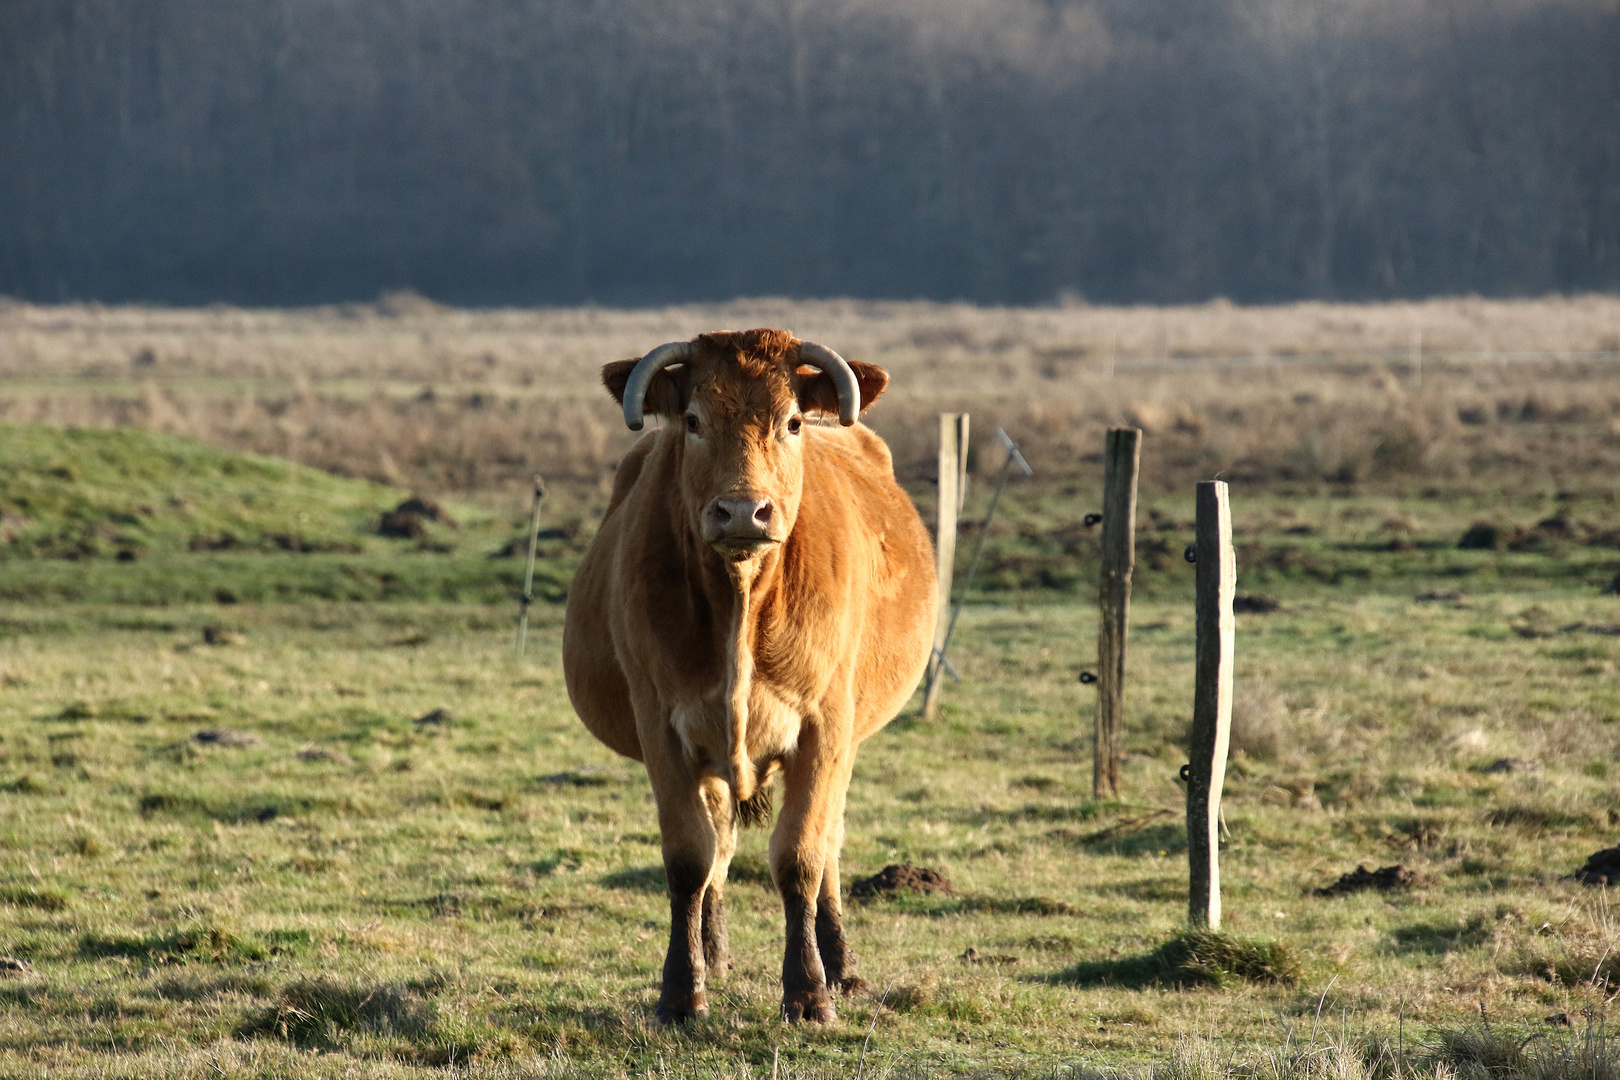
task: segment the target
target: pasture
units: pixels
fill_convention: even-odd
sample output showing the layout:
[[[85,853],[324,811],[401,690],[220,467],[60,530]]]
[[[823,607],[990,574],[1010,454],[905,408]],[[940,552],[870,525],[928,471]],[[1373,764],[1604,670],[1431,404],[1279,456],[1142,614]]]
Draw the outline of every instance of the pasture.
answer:
[[[571,1075],[856,1075],[920,1075],[1154,1069],[1181,1076],[1348,1071],[1473,1074],[1515,1060],[1615,1067],[1597,1039],[1620,964],[1610,894],[1569,877],[1620,830],[1620,598],[1602,591],[1620,569],[1620,371],[1611,355],[1620,304],[1593,299],[1417,312],[1391,309],[982,312],[914,306],[637,313],[141,312],[11,307],[0,313],[0,529],[0,956],[0,1074],[80,1076]],[[952,652],[959,673],[936,724],[904,716],[863,746],[850,796],[845,882],[905,861],[943,871],[955,892],[849,903],[849,933],[872,994],[842,1002],[836,1026],[787,1028],[777,1020],[780,917],[759,831],[744,834],[729,896],[735,970],[714,980],[711,1019],[676,1032],[650,1026],[668,913],[646,778],[588,737],[567,706],[559,662],[561,604],[537,605],[524,658],[511,648],[520,558],[489,557],[522,533],[528,471],[553,477],[539,579],[546,599],[560,598],[603,504],[605,467],[625,444],[591,366],[703,327],[779,322],[890,366],[896,389],[872,414],[929,520],[928,426],[935,409],[963,404],[1024,443],[1038,478],[1010,489]],[[1226,927],[1238,940],[1276,944],[1271,982],[1173,962],[1160,949],[1185,922],[1186,864],[1179,783],[1192,683],[1191,483],[1223,469],[1232,481],[1241,591],[1280,605],[1239,615],[1235,753],[1227,787]],[[1090,799],[1092,692],[1075,678],[1095,663],[1095,534],[1077,523],[1099,500],[1100,429],[1129,418],[1146,426],[1122,801]],[[414,489],[441,499],[454,519],[396,539],[376,536],[376,519]],[[1321,897],[1344,872],[1401,864],[1414,874],[1404,888]],[[1459,337],[1409,370],[1412,318]],[[1464,354],[1510,347],[1559,353],[1512,362]],[[551,324],[572,326],[573,344],[545,354]],[[975,484],[966,517],[981,514],[989,484]],[[282,453],[318,470],[232,452]]]

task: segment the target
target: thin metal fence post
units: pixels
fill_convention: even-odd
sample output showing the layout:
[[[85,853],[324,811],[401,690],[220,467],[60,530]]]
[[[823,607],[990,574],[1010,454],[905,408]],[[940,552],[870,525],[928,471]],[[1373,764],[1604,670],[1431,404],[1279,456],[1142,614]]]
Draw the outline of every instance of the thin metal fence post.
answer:
[[[1208,481],[1197,484],[1195,560],[1196,596],[1196,669],[1190,759],[1187,771],[1187,816],[1189,847],[1189,924],[1194,928],[1220,929],[1221,911],[1218,844],[1221,800],[1230,739],[1235,631],[1233,600],[1236,580],[1228,490],[1225,482]]]
[[[1004,492],[1015,468],[1027,477],[1033,477],[1033,471],[1013,441],[1006,434],[1004,430],[997,428],[996,439],[1007,455],[1000,471],[984,517],[978,527],[976,539],[962,587],[951,606],[949,618],[942,638],[936,648],[925,694],[925,715],[934,715],[927,712],[930,702],[937,710],[937,699],[944,676],[948,671],[955,679],[955,672],[950,666],[947,655],[957,621],[961,615],[966,597],[971,591],[984,550],[989,531]]]
[[[536,474],[534,478],[533,501],[529,526],[527,563],[523,591],[520,597],[520,610],[516,638],[516,650],[520,657],[525,651],[529,609],[533,601],[532,587],[537,551],[539,525],[543,500],[546,494],[543,478]]]
[[[1098,686],[1093,785],[1095,798],[1118,798],[1120,791],[1120,764],[1123,753],[1123,702],[1129,603],[1134,565],[1134,538],[1141,432],[1137,428],[1109,429],[1106,440],[1099,593]]]

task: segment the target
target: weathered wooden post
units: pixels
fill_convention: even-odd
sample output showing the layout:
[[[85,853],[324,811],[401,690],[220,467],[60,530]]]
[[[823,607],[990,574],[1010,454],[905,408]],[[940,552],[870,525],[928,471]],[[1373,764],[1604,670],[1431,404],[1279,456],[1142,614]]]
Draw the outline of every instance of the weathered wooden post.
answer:
[[[1120,783],[1120,764],[1123,753],[1123,699],[1129,602],[1134,564],[1134,528],[1140,453],[1140,429],[1109,429],[1106,439],[1099,592],[1100,620],[1098,641],[1097,706],[1094,746],[1094,798],[1118,798]]]
[[[525,649],[529,609],[533,601],[532,585],[537,552],[538,533],[542,506],[546,491],[542,477],[537,474],[534,478],[533,501],[529,525],[527,563],[523,591],[520,597],[520,610],[516,638],[516,648],[520,657]]]
[[[969,439],[969,414],[941,413],[940,418],[938,513],[936,545],[938,593],[936,627],[933,649],[925,677],[924,717],[931,720],[937,716],[943,673],[944,649],[949,629],[952,588],[959,515],[965,500],[967,454]]]
[[[1236,575],[1227,484],[1220,481],[1198,482],[1196,501],[1196,541],[1188,553],[1195,563],[1196,595],[1196,669],[1189,767],[1187,771],[1187,819],[1190,869],[1189,924],[1194,928],[1220,929],[1221,911],[1218,854],[1220,807],[1230,739],[1235,633],[1233,602]]]

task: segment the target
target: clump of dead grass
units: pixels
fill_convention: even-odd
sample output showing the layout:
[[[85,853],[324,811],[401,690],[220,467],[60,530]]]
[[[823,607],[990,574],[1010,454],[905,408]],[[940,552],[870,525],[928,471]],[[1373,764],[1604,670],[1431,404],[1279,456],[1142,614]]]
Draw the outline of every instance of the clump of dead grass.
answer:
[[[1233,700],[1230,734],[1230,747],[1233,754],[1241,753],[1256,760],[1275,760],[1288,744],[1288,711],[1282,694],[1267,680],[1258,677],[1244,680],[1236,687]]]
[[[438,1012],[430,997],[442,984],[442,980],[419,982],[350,983],[327,978],[302,979],[283,988],[272,1007],[244,1022],[238,1034],[249,1036],[269,1035],[303,1046],[332,1048],[341,1045],[355,1032],[421,1038],[431,1033]]]

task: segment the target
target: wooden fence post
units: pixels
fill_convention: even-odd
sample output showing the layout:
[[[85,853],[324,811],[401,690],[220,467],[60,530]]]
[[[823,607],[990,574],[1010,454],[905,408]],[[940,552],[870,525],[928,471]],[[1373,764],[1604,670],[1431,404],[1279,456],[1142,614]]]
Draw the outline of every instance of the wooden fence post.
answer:
[[[943,677],[942,664],[944,647],[949,627],[952,587],[959,514],[964,504],[969,425],[969,414],[941,413],[940,418],[938,520],[936,535],[937,613],[933,649],[925,676],[924,717],[931,720],[937,716]]]
[[[1227,483],[1219,481],[1205,481],[1197,484],[1195,562],[1196,594],[1196,675],[1187,792],[1190,885],[1189,896],[1189,925],[1194,928],[1220,929],[1221,911],[1218,852],[1220,809],[1230,739],[1235,631],[1233,604],[1236,577]]]
[[[1099,592],[1100,620],[1098,641],[1097,706],[1094,746],[1094,796],[1098,798],[1118,798],[1120,785],[1120,762],[1123,755],[1123,699],[1129,602],[1134,564],[1134,528],[1140,453],[1140,429],[1109,429],[1106,439]]]

